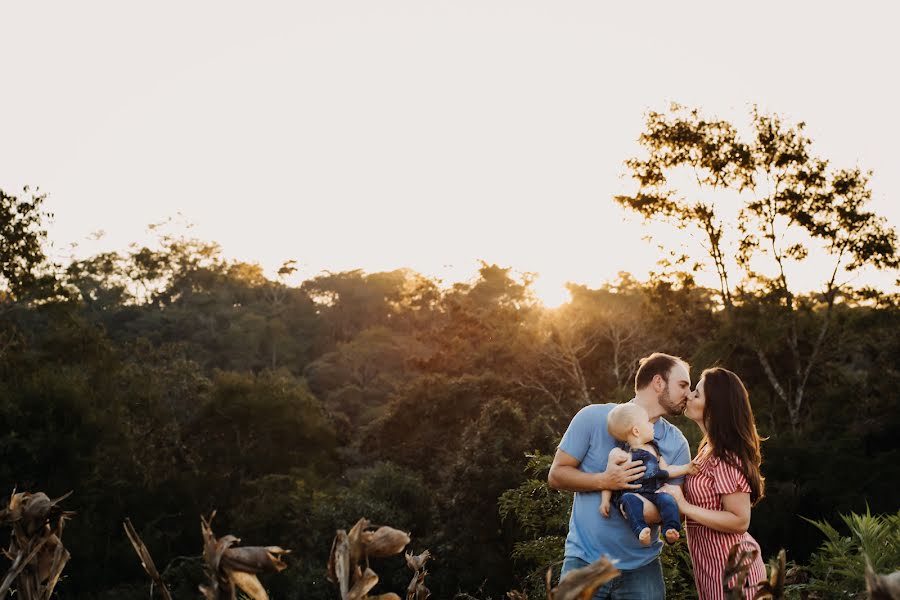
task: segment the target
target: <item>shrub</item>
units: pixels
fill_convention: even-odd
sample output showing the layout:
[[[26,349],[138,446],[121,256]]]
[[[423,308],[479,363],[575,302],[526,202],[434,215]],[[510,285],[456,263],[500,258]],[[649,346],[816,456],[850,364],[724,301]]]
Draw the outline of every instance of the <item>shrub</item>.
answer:
[[[824,599],[836,598],[865,598],[865,568],[867,559],[877,573],[893,572],[900,564],[900,511],[896,514],[872,515],[867,508],[866,513],[861,515],[854,513],[840,516],[850,535],[844,535],[826,521],[807,520],[823,533],[826,539],[809,560],[810,581],[806,584],[790,586],[792,591],[807,592]]]

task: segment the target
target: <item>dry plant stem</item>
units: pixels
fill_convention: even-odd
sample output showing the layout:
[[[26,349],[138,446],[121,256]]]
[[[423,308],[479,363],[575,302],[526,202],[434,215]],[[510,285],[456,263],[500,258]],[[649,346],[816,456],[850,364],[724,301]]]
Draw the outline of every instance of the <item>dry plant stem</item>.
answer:
[[[46,585],[44,586],[41,600],[49,600],[60,578],[65,565],[68,561],[68,554],[63,546],[60,542],[55,549],[49,573],[49,577]]]
[[[888,575],[880,575],[876,574],[867,560],[866,570],[865,571],[866,587],[871,600],[895,600],[900,599],[900,570]]]
[[[379,577],[368,565],[368,558],[388,557],[401,553],[411,540],[408,533],[386,526],[382,526],[372,529],[368,520],[361,517],[348,533],[343,529],[337,530],[331,549],[327,565],[328,579],[339,587],[341,600],[401,600],[397,594],[387,593],[374,597],[368,596],[368,592],[378,583]],[[430,554],[426,551],[422,555],[414,557],[407,552],[406,556],[407,565],[414,571],[425,562]],[[424,600],[428,595],[427,589],[420,585],[414,592],[416,600]],[[414,583],[420,575],[416,572]],[[414,587],[411,582],[410,589]]]
[[[347,600],[360,600],[367,598],[367,594],[379,581],[378,575],[371,569],[367,568],[360,578],[356,582],[347,595]]]
[[[5,599],[14,584],[17,589],[17,596],[25,600],[49,600],[70,557],[61,540],[65,520],[75,513],[60,509],[59,503],[72,493],[52,500],[41,492],[33,493],[27,492],[17,493],[13,491],[7,506],[0,511],[0,524],[10,526],[12,530],[8,549],[3,553],[13,562],[0,585],[0,599]]]
[[[329,564],[329,569],[339,586],[341,597],[342,600],[346,600],[349,592],[350,566],[349,547],[349,542],[347,534],[344,530],[339,530],[336,535]]]
[[[776,563],[773,565],[769,580],[760,583],[759,589],[753,597],[753,600],[782,600],[784,597],[784,591],[786,571],[786,554],[783,548],[778,554]]]
[[[201,517],[201,531],[204,541],[203,555],[207,575],[209,580],[207,585],[201,585],[200,590],[207,600],[235,600],[238,587],[252,600],[268,600],[268,595],[256,576],[261,573],[278,573],[288,566],[281,560],[281,556],[290,552],[278,546],[256,546],[234,547],[241,540],[234,535],[227,535],[217,539],[211,528],[211,523],[215,515],[214,511],[208,520]]]
[[[130,519],[126,518],[123,524],[126,533],[141,562],[144,569],[151,579],[158,587],[162,595],[165,600],[172,600],[171,595],[156,567],[148,550],[142,541],[131,523]]]
[[[23,560],[24,553],[20,553],[17,557],[0,587],[0,600],[4,600],[12,584],[22,571],[27,567],[49,539],[49,537],[43,537],[35,546],[27,556]]]

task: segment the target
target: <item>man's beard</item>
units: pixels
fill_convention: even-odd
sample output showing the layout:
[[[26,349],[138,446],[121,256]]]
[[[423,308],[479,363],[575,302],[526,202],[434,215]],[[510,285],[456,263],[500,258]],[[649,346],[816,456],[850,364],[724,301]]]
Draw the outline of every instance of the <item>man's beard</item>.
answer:
[[[669,416],[677,416],[683,414],[685,406],[685,403],[673,403],[667,386],[662,393],[658,394],[658,402],[662,408],[666,411]]]

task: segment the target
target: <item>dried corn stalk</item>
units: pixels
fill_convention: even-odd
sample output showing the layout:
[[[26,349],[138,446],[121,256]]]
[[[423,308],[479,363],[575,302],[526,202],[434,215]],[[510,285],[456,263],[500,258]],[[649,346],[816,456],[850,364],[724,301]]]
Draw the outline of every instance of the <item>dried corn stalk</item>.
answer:
[[[431,556],[429,551],[427,550],[416,556],[409,552],[405,554],[406,564],[414,573],[407,590],[406,600],[426,600],[430,595],[430,591],[424,584],[424,579],[428,572],[424,570],[424,565]]]
[[[868,561],[867,562],[865,573],[867,591],[871,600],[900,600],[900,570],[888,575],[879,575],[875,573]]]
[[[723,574],[723,587],[726,599],[735,600],[741,600],[744,598],[743,591],[743,587],[752,565],[759,554],[759,550],[752,546],[747,549],[742,549],[742,543],[739,542],[730,548]],[[730,585],[731,580],[734,579],[733,585]]]
[[[124,525],[125,530],[128,537],[140,559],[143,567],[155,585],[159,588],[164,600],[172,600],[170,592],[162,579],[148,550],[138,535],[129,519],[126,518]],[[151,598],[154,590],[151,586]]]
[[[754,595],[753,600],[783,600],[784,596],[785,578],[787,573],[786,564],[786,553],[783,548],[777,556],[776,561],[771,565],[769,580],[761,582],[758,590]]]
[[[261,573],[274,573],[282,571],[287,566],[280,558],[289,551],[276,546],[258,547],[235,547],[240,539],[232,535],[216,538],[211,528],[211,523],[215,515],[214,511],[208,520],[201,517],[201,529],[204,541],[203,559],[209,581],[208,585],[201,585],[200,590],[207,600],[236,600],[236,589],[240,589],[252,600],[268,600],[269,597],[256,576]]]
[[[327,575],[330,581],[338,585],[342,600],[400,600],[399,596],[392,593],[384,594],[374,597],[368,596],[368,592],[376,585],[379,579],[377,574],[368,567],[368,557],[386,557],[400,554],[410,541],[409,534],[387,526],[382,526],[372,531],[368,519],[362,518],[351,529],[349,533],[343,530],[338,530],[334,539],[327,566]],[[366,564],[365,571],[359,562],[364,560]]]
[[[23,600],[49,600],[70,556],[61,541],[65,520],[75,513],[60,509],[59,503],[69,496],[71,492],[51,501],[45,493],[13,492],[7,507],[0,511],[0,524],[12,526],[9,549],[3,552],[13,563],[0,585],[0,600],[5,598],[15,583],[17,596]]]
[[[618,576],[620,572],[606,556],[584,567],[570,571],[556,588],[551,589],[552,568],[547,570],[546,579],[546,588],[548,592],[548,600],[589,600],[599,587]]]
[[[751,567],[759,554],[758,550],[751,546],[744,550],[741,543],[737,543],[730,548],[723,574],[723,584],[726,598],[739,600],[744,598],[744,586]],[[787,571],[785,550],[782,549],[771,566],[769,579],[759,582],[757,590],[753,596],[753,600],[783,600]],[[734,577],[734,585],[728,584]]]

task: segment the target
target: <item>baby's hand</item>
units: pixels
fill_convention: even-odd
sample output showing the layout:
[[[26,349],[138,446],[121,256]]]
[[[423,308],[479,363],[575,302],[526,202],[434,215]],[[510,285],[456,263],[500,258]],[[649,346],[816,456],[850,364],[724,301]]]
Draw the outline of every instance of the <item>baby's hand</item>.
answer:
[[[686,465],[687,470],[687,474],[696,475],[700,470],[699,464],[696,459],[691,461],[688,465]]]
[[[617,464],[630,460],[631,457],[630,454],[623,449],[618,447],[615,447],[610,450],[608,457],[608,460],[610,463]]]
[[[601,514],[605,517],[608,518],[610,514],[611,503],[607,501],[603,502],[601,502],[600,509]]]

